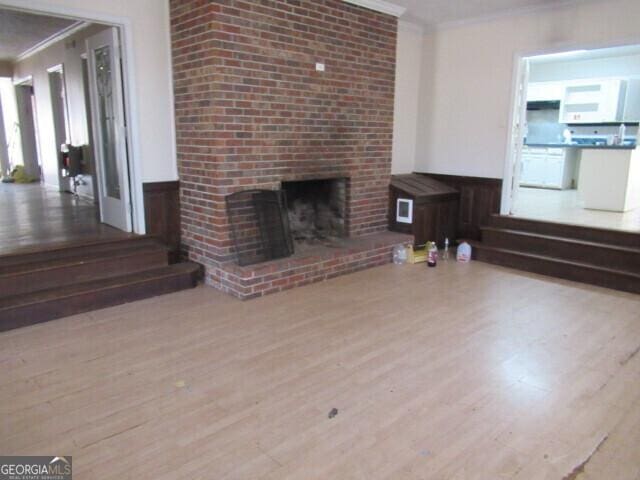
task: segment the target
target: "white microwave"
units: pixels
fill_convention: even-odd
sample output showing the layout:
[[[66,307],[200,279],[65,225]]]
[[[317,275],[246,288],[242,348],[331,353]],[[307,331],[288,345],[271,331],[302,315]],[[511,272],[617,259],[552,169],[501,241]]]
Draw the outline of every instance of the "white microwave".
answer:
[[[396,204],[396,222],[400,223],[404,223],[411,224],[412,220],[413,200],[412,199],[398,198]]]

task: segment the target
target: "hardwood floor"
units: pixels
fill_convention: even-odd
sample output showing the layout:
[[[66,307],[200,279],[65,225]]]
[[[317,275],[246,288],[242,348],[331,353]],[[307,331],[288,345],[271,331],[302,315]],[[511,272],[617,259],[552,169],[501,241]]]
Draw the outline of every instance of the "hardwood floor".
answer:
[[[2,208],[0,218],[0,255],[51,244],[99,238],[111,238],[127,236],[128,234],[99,222],[97,207],[86,199],[75,199],[71,194],[58,192],[44,187],[39,184],[0,184],[0,204]]]
[[[479,263],[441,262],[435,270],[423,265],[389,265],[242,303],[206,286],[0,334],[0,451],[4,454],[73,455],[74,479],[410,479],[639,479],[640,470],[640,296],[541,277]],[[338,415],[327,418],[334,407]]]

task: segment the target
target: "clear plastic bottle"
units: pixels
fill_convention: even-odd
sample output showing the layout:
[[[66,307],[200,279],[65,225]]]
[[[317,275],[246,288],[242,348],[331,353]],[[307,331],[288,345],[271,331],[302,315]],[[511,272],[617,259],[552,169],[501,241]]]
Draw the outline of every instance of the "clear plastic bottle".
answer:
[[[401,244],[393,246],[393,263],[397,265],[401,265],[406,263],[407,259],[407,253],[405,245]]]
[[[626,132],[626,127],[624,123],[621,123],[619,127],[619,131],[618,134],[619,140],[618,140],[620,145],[623,145],[624,143]]]
[[[444,249],[441,257],[443,261],[447,261],[449,258],[449,241],[448,237],[445,238]]]

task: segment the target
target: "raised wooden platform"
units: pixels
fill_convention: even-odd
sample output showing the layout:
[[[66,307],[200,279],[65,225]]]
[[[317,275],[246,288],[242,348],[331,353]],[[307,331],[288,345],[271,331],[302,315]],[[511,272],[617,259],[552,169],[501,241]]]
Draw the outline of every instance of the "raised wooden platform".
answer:
[[[640,293],[640,234],[629,232],[588,227],[494,215],[482,229],[482,242],[474,242],[474,257],[479,260],[536,273],[567,279],[634,293]]]

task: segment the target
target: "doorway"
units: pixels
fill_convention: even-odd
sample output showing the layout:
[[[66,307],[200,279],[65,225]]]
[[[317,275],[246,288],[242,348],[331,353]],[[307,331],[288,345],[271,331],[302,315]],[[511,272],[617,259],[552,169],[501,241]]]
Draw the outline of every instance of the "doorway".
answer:
[[[20,142],[21,163],[24,167],[25,174],[35,180],[41,180],[41,172],[38,139],[38,133],[33,84],[32,77],[15,84],[15,95],[17,111],[17,123]]]
[[[66,17],[51,16],[0,7],[0,15],[19,16],[21,25],[33,20],[39,27],[27,29],[22,42],[35,42],[34,33],[43,30],[35,48],[15,52],[13,78],[9,80],[18,114],[15,123],[19,129],[21,160],[17,164],[23,164],[27,178],[36,182],[24,185],[11,178],[0,186],[0,196],[10,212],[0,226],[3,254],[14,246],[19,249],[28,246],[124,234],[144,229],[144,224],[134,223],[134,214],[139,221],[140,215],[134,205],[141,205],[141,198],[132,201],[130,174],[129,129],[125,106],[128,100],[125,87],[126,63],[121,56],[124,49],[121,27],[100,23],[91,23]]]
[[[102,222],[128,232],[132,227],[127,138],[125,117],[120,52],[120,34],[117,28],[110,27],[86,39],[88,62],[88,88],[91,100],[90,114],[92,130],[93,148],[97,177],[100,217]]]
[[[640,232],[640,152],[637,148],[640,117],[640,44],[619,47],[585,50],[576,50],[524,57],[518,60],[510,147],[505,170],[502,213],[518,217],[617,230]]]
[[[69,121],[67,108],[66,91],[64,77],[64,66],[61,64],[48,69],[48,76],[54,141],[54,149],[59,156],[62,146],[70,142],[69,131]],[[60,191],[69,191],[71,188],[68,176],[63,175],[63,169],[58,168],[58,182]]]

